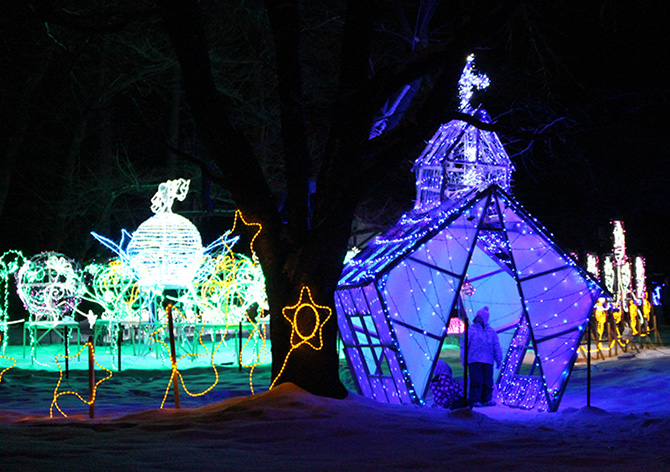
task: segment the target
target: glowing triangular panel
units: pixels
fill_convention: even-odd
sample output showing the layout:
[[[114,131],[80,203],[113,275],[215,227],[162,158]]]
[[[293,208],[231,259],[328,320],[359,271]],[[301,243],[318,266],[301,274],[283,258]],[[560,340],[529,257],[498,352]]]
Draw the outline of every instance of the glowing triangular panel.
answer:
[[[407,257],[413,260],[424,262],[436,269],[459,275],[463,273],[471,251],[486,199],[475,205],[416,249]]]
[[[514,260],[518,277],[522,278],[537,275],[565,265],[569,262],[556,250],[556,246],[533,224],[515,211],[513,207],[506,205],[506,201],[501,199],[501,204],[505,229],[510,248],[514,255]]]
[[[517,283],[513,276],[503,267],[477,246],[473,252],[471,261],[467,271],[467,280],[470,287],[469,291],[461,295],[468,316],[472,321],[477,310],[485,306],[489,306],[490,316],[490,322],[497,327],[505,326],[517,323],[522,312],[522,308]]]
[[[568,268],[520,282],[526,301],[526,305],[539,360],[551,398],[557,396],[562,388],[565,377],[564,373],[569,370],[574,360],[582,334],[582,330],[588,320],[597,295],[576,268]]]
[[[433,366],[433,362],[441,345],[442,340],[422,335],[422,333],[402,325],[398,324],[394,324],[394,331],[398,340],[398,344],[405,364],[411,376],[411,381],[413,385],[417,396],[421,399],[425,393],[425,389]]]
[[[383,294],[387,304],[390,318],[392,324],[398,322],[435,336],[440,336],[444,335],[452,306],[457,292],[460,279],[435,270],[425,265],[409,260],[405,260],[389,272],[385,282]]]

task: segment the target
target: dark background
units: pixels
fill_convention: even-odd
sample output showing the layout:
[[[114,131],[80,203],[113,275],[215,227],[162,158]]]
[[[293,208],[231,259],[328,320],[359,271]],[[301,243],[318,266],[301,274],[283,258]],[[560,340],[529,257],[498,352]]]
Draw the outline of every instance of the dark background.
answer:
[[[88,233],[93,230],[118,241],[121,228],[134,229],[150,215],[150,199],[159,183],[170,178],[192,178],[191,191],[185,202],[175,202],[175,211],[191,219],[201,230],[205,244],[230,227],[234,206],[224,189],[208,184],[199,167],[169,150],[168,143],[199,159],[208,160],[180,91],[178,68],[152,2],[6,1],[0,16],[0,152],[4,156],[0,176],[0,250],[21,249],[28,257],[43,250],[58,250],[81,262],[107,253]],[[478,69],[489,75],[492,85],[476,97],[501,127],[499,134],[515,164],[513,195],[570,251],[606,253],[611,249],[610,219],[625,221],[629,254],[646,256],[649,275],[670,274],[670,259],[666,241],[670,226],[667,125],[668,71],[667,15],[664,2],[597,1],[523,2],[483,42],[473,45]],[[258,2],[210,1],[202,1],[210,36],[212,61],[220,90],[227,98],[233,118],[250,138],[281,205],[283,184],[278,148],[278,109],[271,42],[264,13]],[[303,47],[307,120],[315,163],[324,142],[337,62],[337,41],[343,15],[341,1],[305,2]],[[357,217],[359,221],[379,230],[413,205],[414,177],[409,171],[422,146],[416,152],[371,185]],[[380,2],[372,68],[408,55],[411,43],[403,33],[403,17],[411,25],[419,9],[432,2],[388,2]],[[451,24],[468,13],[459,2],[439,2],[429,24],[425,45],[450,40]]]

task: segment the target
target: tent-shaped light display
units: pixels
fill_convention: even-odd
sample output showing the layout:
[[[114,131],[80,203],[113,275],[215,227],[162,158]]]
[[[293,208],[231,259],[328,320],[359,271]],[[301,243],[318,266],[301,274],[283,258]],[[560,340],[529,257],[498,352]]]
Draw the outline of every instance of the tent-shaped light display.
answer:
[[[336,293],[335,305],[346,357],[360,392],[381,402],[421,404],[454,313],[467,314],[471,321],[478,309],[488,305],[491,313],[490,324],[498,332],[505,357],[496,381],[499,401],[508,406],[556,411],[576,358],[579,344],[596,300],[605,290],[554,243],[549,234],[502,187],[509,188],[511,164],[495,133],[483,134],[456,120],[442,126],[416,162],[418,200],[415,208],[346,263]],[[476,178],[464,181],[460,166],[449,167],[455,162],[462,161],[464,155]],[[477,137],[472,148],[461,141],[470,135]],[[434,173],[435,180],[428,182],[426,168]],[[523,361],[529,357],[534,359],[530,368]],[[466,103],[460,108],[475,114]]]

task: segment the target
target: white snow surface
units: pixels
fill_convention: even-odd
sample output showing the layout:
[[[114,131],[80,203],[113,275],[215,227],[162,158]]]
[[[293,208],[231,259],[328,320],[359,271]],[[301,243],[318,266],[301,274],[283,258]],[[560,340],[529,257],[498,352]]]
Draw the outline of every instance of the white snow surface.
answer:
[[[452,411],[416,406],[396,406],[381,404],[352,392],[344,401],[315,396],[290,383],[282,384],[272,390],[250,395],[248,369],[241,372],[234,366],[219,367],[220,383],[206,396],[192,398],[182,393],[182,409],[158,408],[171,373],[169,369],[121,371],[99,386],[95,419],[88,419],[88,407],[71,396],[59,398],[59,405],[69,416],[63,419],[56,411],[52,420],[48,413],[59,371],[18,368],[5,372],[0,385],[0,471],[75,471],[79,470],[168,471],[488,471],[549,471],[670,470],[670,348],[646,348],[633,357],[608,359],[591,365],[591,407],[586,406],[586,364],[576,364],[558,413],[524,411],[500,406]],[[192,391],[202,390],[214,380],[212,368],[183,369],[184,381]],[[86,389],[86,374],[74,370],[59,390]],[[268,385],[267,367],[260,367],[254,385]],[[7,359],[0,359],[0,370],[8,364]],[[165,406],[174,406],[171,394]]]

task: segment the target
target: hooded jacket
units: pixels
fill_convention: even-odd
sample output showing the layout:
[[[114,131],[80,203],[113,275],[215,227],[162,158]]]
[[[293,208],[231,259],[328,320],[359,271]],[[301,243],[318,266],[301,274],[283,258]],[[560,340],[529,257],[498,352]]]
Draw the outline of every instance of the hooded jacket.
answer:
[[[495,364],[498,369],[502,361],[502,352],[497,332],[488,324],[489,313],[487,306],[477,312],[477,316],[468,330],[468,364],[474,363]],[[477,318],[481,318],[484,326],[478,322]]]

